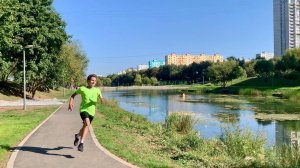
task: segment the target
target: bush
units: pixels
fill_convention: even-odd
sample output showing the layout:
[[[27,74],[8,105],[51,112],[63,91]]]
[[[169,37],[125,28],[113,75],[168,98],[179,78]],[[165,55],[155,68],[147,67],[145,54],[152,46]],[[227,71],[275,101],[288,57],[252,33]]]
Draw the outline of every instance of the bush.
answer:
[[[296,80],[299,76],[299,72],[298,72],[294,70],[288,70],[284,73],[283,77],[286,79],[291,80]]]
[[[192,133],[187,134],[184,136],[182,138],[179,144],[178,143],[178,148],[180,148],[180,149],[185,151],[185,150],[198,148],[200,146],[201,140],[199,136],[200,135],[195,132],[190,132]]]
[[[257,159],[260,157],[264,156],[264,145],[266,141],[267,140],[260,135],[253,135],[253,134],[249,129],[245,129],[241,130],[238,126],[232,130],[231,131],[228,127],[222,130],[221,141],[224,143],[226,151],[228,152],[228,154],[234,157],[244,158],[249,157]]]
[[[300,167],[300,152],[299,147],[293,147],[285,145],[284,145],[280,147],[279,146],[276,150],[277,158],[278,161],[277,162],[278,165],[275,166],[282,167]],[[279,163],[281,164],[278,164]]]
[[[186,134],[191,132],[195,123],[190,115],[187,115],[175,113],[173,114],[171,114],[167,119],[167,130],[169,131],[173,131],[173,130],[179,133],[183,133]]]

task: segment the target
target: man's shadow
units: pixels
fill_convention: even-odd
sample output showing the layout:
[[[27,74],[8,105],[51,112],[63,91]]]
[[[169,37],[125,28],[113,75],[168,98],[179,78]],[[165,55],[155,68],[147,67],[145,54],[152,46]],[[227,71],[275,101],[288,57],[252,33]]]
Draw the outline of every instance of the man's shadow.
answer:
[[[47,153],[50,151],[56,151],[64,149],[74,149],[71,147],[61,147],[61,146],[54,148],[46,148],[38,147],[26,146],[14,147],[12,148],[7,145],[0,145],[0,149],[1,148],[12,151],[12,152],[15,151],[25,151],[37,153],[47,155],[61,156],[65,157],[69,159],[76,158],[71,155],[67,155],[51,153]]]

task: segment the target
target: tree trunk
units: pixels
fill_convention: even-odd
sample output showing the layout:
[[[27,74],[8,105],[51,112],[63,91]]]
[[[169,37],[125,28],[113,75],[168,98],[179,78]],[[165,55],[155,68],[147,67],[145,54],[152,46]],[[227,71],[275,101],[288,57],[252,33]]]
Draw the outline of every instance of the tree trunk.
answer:
[[[34,99],[36,92],[37,89],[33,89],[32,92],[32,99]]]

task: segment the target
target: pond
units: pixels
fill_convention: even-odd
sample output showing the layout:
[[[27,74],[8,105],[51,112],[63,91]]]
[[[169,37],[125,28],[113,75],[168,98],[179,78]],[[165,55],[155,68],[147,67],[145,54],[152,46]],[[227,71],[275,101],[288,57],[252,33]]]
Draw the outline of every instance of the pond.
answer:
[[[236,127],[245,128],[249,129],[256,134],[261,134],[267,138],[267,144],[272,146],[281,144],[296,145],[300,144],[300,121],[294,120],[291,118],[288,120],[279,121],[266,119],[266,117],[262,120],[257,118],[257,114],[263,113],[268,114],[273,114],[278,113],[284,116],[294,115],[300,119],[300,104],[290,102],[283,100],[268,97],[268,98],[251,97],[232,95],[201,95],[187,94],[184,98],[177,91],[141,90],[132,90],[128,91],[105,91],[103,94],[105,98],[118,100],[120,106],[127,111],[145,116],[150,122],[158,122],[165,123],[166,117],[172,113],[178,112],[191,115],[196,122],[194,129],[200,132],[200,136],[204,138],[211,138],[218,137],[222,134],[222,129],[227,127],[231,128]]]

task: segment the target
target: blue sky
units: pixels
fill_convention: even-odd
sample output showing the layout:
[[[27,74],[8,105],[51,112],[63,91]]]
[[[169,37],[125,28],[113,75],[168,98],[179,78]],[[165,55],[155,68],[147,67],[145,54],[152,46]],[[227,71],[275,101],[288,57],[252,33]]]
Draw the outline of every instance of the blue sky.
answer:
[[[88,66],[87,73],[93,73],[105,75],[112,74],[131,67],[135,67],[139,64],[146,64],[149,60],[156,59],[164,60],[164,56],[171,53],[183,54],[187,53],[198,54],[204,53],[210,55],[218,53],[226,57],[232,56],[248,58],[254,58],[256,53],[263,51],[273,52],[273,7],[272,0],[159,0],[54,0],[54,7],[67,24],[67,33],[72,36],[74,41],[79,41],[83,50],[87,55],[90,61]]]

